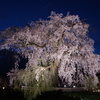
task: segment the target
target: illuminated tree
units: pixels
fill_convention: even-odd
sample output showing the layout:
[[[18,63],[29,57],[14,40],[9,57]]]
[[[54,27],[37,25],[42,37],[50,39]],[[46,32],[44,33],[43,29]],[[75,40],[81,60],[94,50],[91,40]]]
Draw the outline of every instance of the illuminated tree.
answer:
[[[18,63],[17,61],[15,65],[15,69],[11,70],[12,71],[7,74],[11,77],[10,80],[12,85],[16,81],[18,81],[19,85],[24,86],[23,88],[29,88],[25,90],[29,90],[31,88],[35,95],[35,91],[37,91],[37,93],[41,93],[41,91],[45,91],[49,87],[56,84],[57,81],[56,78],[59,77],[63,84],[67,86],[74,86],[72,85],[81,86],[85,86],[89,88],[88,86],[90,86],[89,83],[91,80],[91,86],[96,86],[98,82],[98,78],[97,78],[96,74],[100,69],[100,56],[96,54],[94,54],[94,49],[93,44],[94,46],[94,41],[90,38],[88,36],[88,29],[89,25],[85,23],[80,20],[78,15],[73,15],[67,14],[67,16],[63,17],[63,15],[52,12],[48,20],[41,20],[36,22],[32,22],[29,27],[27,26],[19,31],[11,35],[11,37],[7,38],[4,43],[1,47],[1,49],[7,49],[14,50],[18,53],[22,55],[23,57],[28,58],[28,61],[25,69],[19,69],[18,67]],[[32,89],[33,86],[33,91]]]

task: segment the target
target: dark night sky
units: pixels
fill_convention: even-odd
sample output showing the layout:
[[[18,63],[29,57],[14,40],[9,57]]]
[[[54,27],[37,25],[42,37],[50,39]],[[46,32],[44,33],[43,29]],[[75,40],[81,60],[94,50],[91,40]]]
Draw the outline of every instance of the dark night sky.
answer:
[[[82,19],[86,18],[87,19],[86,21],[89,25],[90,23],[90,29],[91,27],[93,31],[90,31],[89,33],[90,37],[94,39],[95,41],[95,52],[99,54],[100,54],[100,38],[99,40],[100,34],[100,4],[100,0],[0,0],[0,31],[5,29],[6,28],[13,26],[18,26],[22,27],[26,24],[32,21],[36,21],[40,19],[44,19],[44,20],[50,15],[51,11],[54,11],[58,13],[63,13],[65,15],[68,13],[66,12],[70,12],[70,14],[75,15],[79,15],[81,20]]]

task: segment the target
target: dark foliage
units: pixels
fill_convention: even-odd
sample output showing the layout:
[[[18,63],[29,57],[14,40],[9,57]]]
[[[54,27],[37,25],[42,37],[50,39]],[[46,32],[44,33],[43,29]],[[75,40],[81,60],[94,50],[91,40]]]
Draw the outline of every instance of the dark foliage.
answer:
[[[4,89],[0,89],[0,100],[25,100],[25,99],[22,92],[18,91],[19,90],[7,89],[2,90]]]

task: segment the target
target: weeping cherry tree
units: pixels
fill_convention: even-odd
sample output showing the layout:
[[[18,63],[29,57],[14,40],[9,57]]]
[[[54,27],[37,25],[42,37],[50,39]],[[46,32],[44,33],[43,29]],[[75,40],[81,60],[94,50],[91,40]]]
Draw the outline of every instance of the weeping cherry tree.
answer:
[[[20,60],[18,56],[16,56],[15,68],[14,68],[7,74],[10,78],[10,85],[13,85],[17,83],[25,92],[25,95],[31,95],[30,98],[34,97],[38,94],[51,88],[59,83],[58,79],[60,80],[63,85],[70,86],[76,85],[77,86],[83,86],[88,88],[92,88],[96,87],[99,81],[96,75],[100,69],[100,56],[94,53],[94,40],[88,37],[88,29],[89,25],[81,21],[78,15],[73,15],[67,14],[64,18],[63,14],[58,14],[54,12],[52,12],[50,16],[49,15],[48,20],[42,20],[35,22],[31,22],[29,27],[27,26],[24,28],[17,31],[12,34],[11,35],[9,31],[10,36],[6,38],[5,39],[2,43],[0,49],[4,49],[13,50],[19,54],[23,57],[28,59],[25,69],[19,69],[19,64]]]

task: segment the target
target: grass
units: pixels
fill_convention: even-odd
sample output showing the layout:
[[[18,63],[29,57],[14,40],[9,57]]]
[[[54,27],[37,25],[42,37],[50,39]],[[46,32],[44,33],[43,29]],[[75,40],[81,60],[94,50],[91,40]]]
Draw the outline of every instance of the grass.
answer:
[[[33,100],[100,100],[100,93],[96,92],[89,92],[85,91],[81,92],[69,92],[55,91],[47,91],[49,92],[45,92],[38,96],[37,97],[37,98]],[[0,89],[0,100],[25,100],[25,99],[22,92],[18,90],[8,89],[3,89],[5,90]]]
[[[87,91],[81,92],[68,92],[54,91],[50,91],[52,92],[47,92],[42,94],[42,95],[37,97],[36,100],[100,100],[100,93],[94,92],[96,93],[92,92],[85,92]]]

